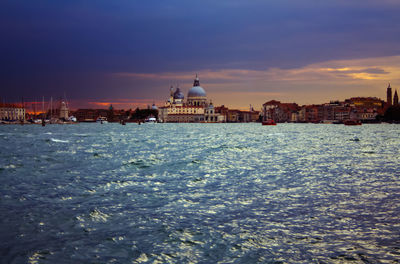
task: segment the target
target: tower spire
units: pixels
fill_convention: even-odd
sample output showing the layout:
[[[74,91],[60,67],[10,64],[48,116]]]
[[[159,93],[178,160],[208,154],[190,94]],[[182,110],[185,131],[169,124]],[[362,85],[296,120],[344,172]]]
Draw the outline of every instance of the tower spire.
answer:
[[[193,86],[195,87],[196,86],[200,86],[199,78],[197,72],[196,74],[196,78],[195,78]]]
[[[397,93],[397,89],[396,89],[394,94],[393,101],[393,105],[396,106],[398,105],[399,101],[398,94]]]
[[[387,105],[390,106],[392,105],[392,88],[390,86],[390,82],[387,88]]]

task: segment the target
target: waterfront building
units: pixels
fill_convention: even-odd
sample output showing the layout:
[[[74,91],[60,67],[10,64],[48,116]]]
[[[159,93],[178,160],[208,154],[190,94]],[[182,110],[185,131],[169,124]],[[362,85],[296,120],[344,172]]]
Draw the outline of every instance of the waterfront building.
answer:
[[[109,115],[109,109],[77,109],[73,114],[77,119],[80,122],[95,122],[96,120],[99,116],[106,117]]]
[[[175,91],[171,85],[170,90],[170,98],[166,101],[164,106],[158,109],[158,117],[160,122],[174,122],[178,123],[185,122],[225,122],[225,117],[221,114],[217,112],[212,104],[207,102],[207,98],[205,90],[200,85],[199,77],[196,75],[193,85],[188,92],[186,101],[183,93],[178,86]]]
[[[379,98],[373,97],[353,97],[345,100],[345,104],[349,105],[352,109],[350,117],[351,120],[359,120],[365,122],[374,122],[378,114],[383,114],[384,110],[385,102]]]
[[[233,123],[242,123],[255,122],[259,120],[260,113],[259,111],[255,111],[252,109],[251,109],[248,111],[241,110],[235,109],[227,109],[226,113],[225,111],[226,118],[226,122]]]
[[[263,104],[262,111],[262,120],[265,121],[273,119],[276,122],[290,122],[292,119],[292,113],[300,111],[299,110],[299,106],[295,103],[281,103],[280,101],[272,100]]]
[[[374,122],[376,119],[377,114],[378,116],[378,112],[376,109],[370,108],[356,108],[352,110],[350,114],[350,120],[359,120],[363,122]]]
[[[260,112],[259,111],[255,111],[252,109],[248,110],[250,111],[239,110],[239,122],[244,122],[246,123],[251,122],[255,122],[259,120],[259,116]]]
[[[23,105],[16,104],[0,103],[0,120],[7,121],[24,121],[25,119],[25,113],[26,113],[25,109]]]
[[[329,103],[327,103],[323,105],[323,116],[321,120],[322,122],[327,123],[333,123],[338,121],[336,120],[335,119],[335,109],[340,106],[341,106],[341,103],[338,101],[332,101]]]
[[[348,99],[347,99],[343,102],[346,104],[348,104],[353,107],[362,108],[370,108],[379,109],[384,107],[384,101],[378,98],[374,97],[353,97]]]
[[[292,112],[291,114],[291,118],[290,122],[294,123],[299,122],[299,112]]]
[[[220,114],[220,116],[223,116],[224,121],[222,122],[227,122],[228,114],[229,109],[223,105],[222,106],[214,107],[215,111],[215,112]]]
[[[240,122],[240,110],[234,109],[229,109],[227,113],[227,122],[231,123],[235,123]]]
[[[339,106],[335,108],[334,113],[335,121],[343,122],[349,120],[350,120],[350,114],[352,110],[352,108],[348,106],[346,106],[342,105],[344,106]]]
[[[213,106],[212,102],[211,101],[207,108],[205,108],[205,112],[204,117],[205,122],[219,123],[226,122],[226,116],[222,114]]]
[[[323,119],[324,111],[323,105],[305,105],[307,106],[302,106],[299,112],[299,121],[302,122],[306,122],[317,123],[321,121]]]

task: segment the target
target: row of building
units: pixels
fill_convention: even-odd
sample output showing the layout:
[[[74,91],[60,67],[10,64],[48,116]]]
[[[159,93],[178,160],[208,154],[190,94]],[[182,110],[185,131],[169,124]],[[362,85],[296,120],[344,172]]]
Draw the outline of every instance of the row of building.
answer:
[[[25,107],[21,104],[16,104],[0,103],[0,120],[5,121],[24,121],[25,119],[26,112]]]
[[[387,102],[375,97],[355,97],[341,101],[331,101],[330,103],[314,105],[308,105],[300,106],[295,103],[283,103],[274,100],[264,103],[262,109],[262,121],[273,120],[276,122],[309,122],[318,123],[322,122],[333,123],[339,123],[351,120],[366,122],[375,122],[378,115],[383,115],[386,109],[392,105],[397,106],[399,103],[397,92],[396,90],[392,98],[392,89],[389,83],[387,90]]]
[[[310,122],[314,123],[327,122],[329,123],[342,122],[349,120],[360,120],[366,122],[371,122],[375,121],[378,114],[382,114],[384,102],[377,98],[370,98],[372,97],[364,98],[359,97],[347,99],[343,102],[333,101],[329,103],[316,105],[309,105],[299,106],[295,103],[283,103],[274,100],[266,102],[263,106],[262,116],[262,120],[273,120],[276,122]]]

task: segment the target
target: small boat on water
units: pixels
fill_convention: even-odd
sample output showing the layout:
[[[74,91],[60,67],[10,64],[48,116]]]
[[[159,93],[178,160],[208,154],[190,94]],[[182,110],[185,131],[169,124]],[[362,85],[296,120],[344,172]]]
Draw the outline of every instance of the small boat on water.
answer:
[[[358,125],[362,125],[362,122],[359,120],[346,120],[345,122],[344,120],[344,125],[351,126]]]
[[[68,119],[69,122],[77,122],[77,118],[74,116],[70,116]]]
[[[108,123],[107,118],[105,117],[100,117],[102,116],[98,117],[96,120],[96,123],[104,124]]]
[[[145,123],[157,123],[157,121],[155,117],[149,117],[145,119]]]
[[[265,121],[262,121],[262,125],[276,125],[276,122],[274,121],[275,120],[269,119]]]

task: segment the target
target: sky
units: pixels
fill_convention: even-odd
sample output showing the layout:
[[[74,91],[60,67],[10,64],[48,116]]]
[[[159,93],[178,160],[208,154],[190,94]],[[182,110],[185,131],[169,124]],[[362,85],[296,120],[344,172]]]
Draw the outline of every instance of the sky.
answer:
[[[400,92],[400,0],[220,0],[148,0],[144,1],[128,0],[65,1],[43,0],[1,0],[0,5],[0,97],[3,102],[17,102],[23,100],[29,102],[61,98],[65,96],[73,108],[104,108],[110,104],[119,109],[142,107],[154,103],[161,106],[169,95],[169,87],[179,85],[186,95],[192,85],[195,74],[199,75],[201,85],[215,105],[224,105],[232,108],[247,109],[251,103],[255,109],[261,108],[261,104],[272,99],[300,104],[316,104],[358,96],[385,97],[388,83]]]

